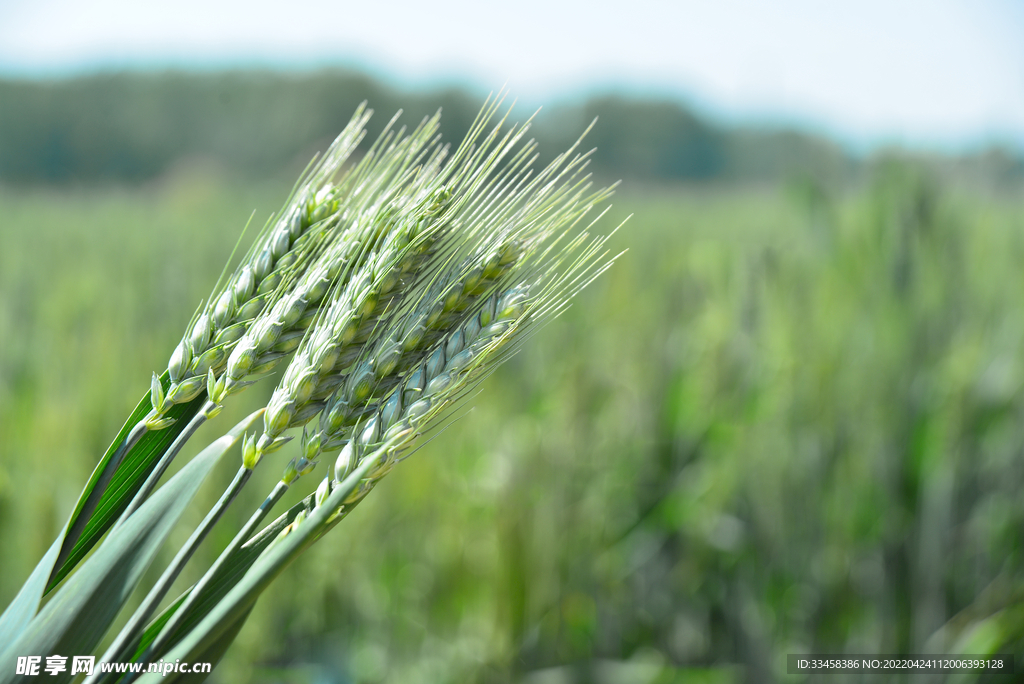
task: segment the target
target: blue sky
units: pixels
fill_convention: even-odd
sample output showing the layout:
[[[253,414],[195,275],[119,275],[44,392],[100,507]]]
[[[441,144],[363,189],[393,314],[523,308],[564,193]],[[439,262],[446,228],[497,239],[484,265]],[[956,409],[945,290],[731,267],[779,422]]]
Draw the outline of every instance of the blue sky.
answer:
[[[528,105],[549,104],[591,92],[610,90],[681,97],[728,121],[797,123],[836,135],[859,147],[890,143],[957,148],[1003,139],[1024,148],[1024,3],[1016,0],[862,0],[855,2],[796,0],[618,0],[520,0],[514,3],[456,0],[356,4],[339,1],[181,0],[171,3],[118,0],[3,0],[0,4],[0,75],[49,76],[112,68],[208,68],[254,65],[296,68],[334,64],[365,69],[407,86],[424,87],[441,83],[465,84],[484,92],[506,86]]]

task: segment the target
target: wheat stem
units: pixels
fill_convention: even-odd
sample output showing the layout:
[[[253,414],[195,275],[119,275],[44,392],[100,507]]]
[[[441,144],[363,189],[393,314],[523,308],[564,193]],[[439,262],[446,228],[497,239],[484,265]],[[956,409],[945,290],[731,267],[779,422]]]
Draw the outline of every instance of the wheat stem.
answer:
[[[131,650],[135,648],[142,634],[142,629],[155,611],[195,551],[237,496],[252,474],[253,470],[243,467],[238,471],[229,485],[216,503],[182,547],[111,645],[100,659],[101,662],[123,661],[129,658]],[[94,684],[102,680],[98,674],[87,680],[87,684]]]
[[[290,485],[280,480],[263,502],[203,576],[191,589],[188,596],[176,610],[144,653],[134,662],[148,663],[170,640],[202,593],[233,553],[249,540],[270,511],[287,491]],[[127,684],[135,679],[137,675],[130,674],[122,681]]]

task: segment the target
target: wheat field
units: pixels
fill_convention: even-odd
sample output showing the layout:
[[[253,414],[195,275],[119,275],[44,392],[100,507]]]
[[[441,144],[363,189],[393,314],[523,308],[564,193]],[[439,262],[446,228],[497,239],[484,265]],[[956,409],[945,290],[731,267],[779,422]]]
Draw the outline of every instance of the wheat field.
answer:
[[[486,382],[470,411],[394,472],[340,529],[297,561],[266,593],[211,682],[683,682],[784,681],[786,653],[1020,653],[1024,642],[1024,557],[1022,544],[1024,468],[1024,195],[1019,190],[979,188],[892,159],[875,165],[860,184],[837,191],[804,181],[775,186],[627,184],[614,198],[608,226],[635,214],[610,245],[630,252]],[[252,211],[259,226],[288,193],[284,184],[243,182],[212,168],[185,164],[157,181],[140,187],[0,188],[0,551],[0,603],[6,604],[62,526],[93,466],[156,371],[160,372],[200,300],[206,296]],[[259,482],[200,549],[176,587],[194,582],[280,473],[284,461],[253,475]],[[235,401],[194,441],[204,444],[269,399],[274,383],[260,383]],[[210,505],[232,475],[227,466],[198,495],[199,508]],[[312,490],[299,487],[283,503],[290,505]],[[172,536],[165,562],[188,533]]]

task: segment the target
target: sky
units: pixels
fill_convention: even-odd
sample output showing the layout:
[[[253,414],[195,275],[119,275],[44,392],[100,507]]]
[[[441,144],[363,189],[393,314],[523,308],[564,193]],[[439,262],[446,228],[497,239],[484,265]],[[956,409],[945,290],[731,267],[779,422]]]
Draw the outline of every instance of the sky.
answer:
[[[481,0],[447,0],[350,3],[339,0],[177,0],[173,3],[132,0],[0,0],[0,76],[49,77],[114,69],[269,67],[289,69],[336,65],[365,70],[405,87],[425,88],[441,84],[459,84],[484,93],[506,86],[513,96],[530,105],[549,105],[601,91],[680,99],[725,122],[795,124],[838,137],[856,147],[890,144],[957,149],[1000,141],[1024,148],[1024,2],[1017,0],[860,0],[856,2],[809,0],[520,0],[512,3]]]

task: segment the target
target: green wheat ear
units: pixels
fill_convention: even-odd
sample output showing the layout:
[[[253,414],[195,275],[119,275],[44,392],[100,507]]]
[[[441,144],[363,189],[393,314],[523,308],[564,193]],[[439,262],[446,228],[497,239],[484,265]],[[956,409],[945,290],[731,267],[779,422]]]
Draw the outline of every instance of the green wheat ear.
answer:
[[[100,662],[216,661],[228,647],[261,592],[302,551],[336,525],[407,455],[439,428],[474,388],[614,261],[605,251],[606,237],[590,237],[582,221],[611,194],[611,188],[593,189],[586,171],[591,153],[578,153],[579,142],[543,169],[533,169],[537,144],[523,140],[529,126],[506,126],[497,101],[488,101],[455,152],[439,142],[437,114],[409,131],[394,128],[395,120],[357,162],[348,162],[362,138],[370,112],[362,105],[324,157],[301,178],[278,218],[270,221],[234,270],[226,268],[206,303],[200,306],[170,357],[165,374],[153,374],[149,392],[89,485],[69,524],[0,621],[0,684],[11,680],[15,655],[40,652],[93,653],[207,475],[230,447],[241,444],[237,474],[100,657]],[[301,445],[275,487],[197,584],[158,616],[156,611],[193,553],[264,460],[285,447],[302,427]],[[201,424],[217,416],[225,400],[283,363],[288,365],[268,404],[217,440],[161,487],[156,487],[166,467]],[[267,526],[263,521],[285,492],[316,467],[323,454],[338,451],[332,467],[310,495]],[[134,468],[128,485],[116,479],[139,450],[147,455],[146,467]],[[43,611],[39,601],[57,571],[65,580]],[[116,676],[97,669],[86,682],[114,682]],[[129,683],[140,676],[127,672],[118,681]],[[262,435],[248,432],[262,420]],[[72,572],[91,548],[93,554]]]

